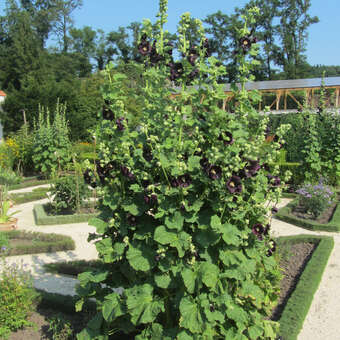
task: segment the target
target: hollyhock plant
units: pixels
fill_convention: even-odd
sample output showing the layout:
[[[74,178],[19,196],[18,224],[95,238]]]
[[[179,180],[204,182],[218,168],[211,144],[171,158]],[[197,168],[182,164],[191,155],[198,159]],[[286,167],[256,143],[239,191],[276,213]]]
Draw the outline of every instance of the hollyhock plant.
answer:
[[[110,107],[120,121],[109,125],[101,116],[96,131],[99,159],[103,165],[113,161],[117,164],[110,169],[110,179],[98,184],[102,195],[100,202],[100,215],[89,222],[97,229],[96,247],[100,258],[105,264],[106,269],[80,274],[78,311],[87,299],[96,299],[97,313],[87,327],[78,336],[78,340],[99,339],[108,340],[113,329],[119,336],[138,340],[151,339],[262,339],[275,340],[279,325],[268,318],[279,297],[280,270],[276,256],[266,256],[275,249],[269,239],[270,210],[273,202],[277,202],[281,193],[274,168],[269,181],[267,171],[260,164],[270,164],[278,154],[277,143],[265,143],[265,134],[268,118],[260,115],[253,106],[258,97],[244,89],[244,84],[248,81],[253,65],[240,49],[237,60],[241,87],[233,86],[233,93],[239,104],[232,115],[221,108],[221,101],[227,98],[220,80],[226,76],[226,68],[210,53],[202,22],[191,18],[189,13],[182,14],[178,29],[178,43],[171,60],[167,48],[169,34],[163,30],[166,19],[167,0],[160,0],[160,9],[155,26],[146,20],[140,30],[146,34],[144,41],[155,42],[155,53],[163,57],[152,65],[149,54],[143,59],[142,84],[133,88],[135,96],[143,102],[137,128],[134,123],[135,113],[125,101],[126,95],[121,89],[121,79],[129,75],[116,73],[114,65],[107,65],[102,97],[110,99]],[[250,34],[247,25],[255,24],[256,9],[247,14],[245,27],[236,30],[237,40]],[[190,25],[196,25],[195,31],[200,37],[193,66],[187,58],[193,48]],[[281,126],[274,132],[283,137],[287,127]],[[189,78],[192,71],[197,69],[197,77]],[[242,178],[239,174],[242,169],[249,175]]]

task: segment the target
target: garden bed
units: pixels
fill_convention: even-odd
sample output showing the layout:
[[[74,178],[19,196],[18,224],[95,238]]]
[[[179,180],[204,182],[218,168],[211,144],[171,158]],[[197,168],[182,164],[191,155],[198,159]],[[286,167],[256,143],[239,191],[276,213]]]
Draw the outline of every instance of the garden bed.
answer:
[[[49,215],[51,208],[50,204],[36,204],[33,208],[33,212],[36,225],[48,225],[63,224],[76,223],[87,222],[91,218],[98,215],[98,212],[90,213],[83,213],[79,214],[75,213],[66,213],[58,215]]]
[[[317,231],[327,231],[336,232],[340,231],[340,206],[339,201],[333,206],[328,209],[322,214],[320,219],[316,220],[310,219],[307,215],[299,214],[297,209],[298,203],[298,198],[296,198],[287,205],[279,210],[275,217],[278,219],[306,229]]]
[[[56,234],[50,234],[35,232],[29,232],[18,230],[14,230],[1,233],[9,238],[9,248],[6,253],[7,256],[22,255],[27,254],[48,253],[60,251],[66,251],[75,249],[75,244],[72,238],[68,236]]]

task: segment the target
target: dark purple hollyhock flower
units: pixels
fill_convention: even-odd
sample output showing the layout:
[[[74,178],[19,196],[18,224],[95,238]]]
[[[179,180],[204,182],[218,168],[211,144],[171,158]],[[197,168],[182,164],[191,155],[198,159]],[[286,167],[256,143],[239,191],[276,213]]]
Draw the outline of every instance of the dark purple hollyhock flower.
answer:
[[[192,181],[190,175],[186,174],[184,175],[182,175],[177,178],[177,182],[179,187],[185,188],[189,186],[190,185]]]
[[[127,213],[127,221],[129,225],[133,226],[137,225],[137,217],[129,213],[128,215]]]
[[[267,224],[264,229],[263,235],[268,236],[270,228],[270,224]]]
[[[198,55],[195,47],[190,47],[188,54],[187,59],[192,66],[194,66],[196,61],[198,57]]]
[[[143,34],[140,44],[138,46],[138,50],[141,55],[145,56],[149,54],[150,54],[151,50],[151,46],[149,42],[147,41],[146,40],[147,37],[146,34]]]
[[[178,62],[176,63],[171,63],[170,66],[170,80],[173,81],[174,81],[180,78],[182,75],[184,71],[182,63]]]
[[[257,38],[252,36],[253,29],[252,31],[249,35],[243,36],[245,37],[240,38],[239,42],[240,46],[243,50],[243,52],[247,52],[251,47],[251,45],[257,42]]]
[[[145,190],[151,183],[149,180],[142,180],[142,185]]]
[[[262,167],[264,170],[269,172],[270,170],[270,166],[266,163],[262,164]]]
[[[240,193],[242,192],[242,184],[241,179],[240,177],[236,175],[232,175],[232,176],[228,181],[226,184],[227,189],[228,189],[231,194]]]
[[[263,240],[263,236],[265,229],[262,224],[258,223],[256,224],[252,227],[252,231],[255,236],[260,240]]]
[[[206,38],[203,42],[204,43],[200,46],[204,49],[205,49],[205,57],[209,57],[211,56],[211,52],[209,42],[210,41]]]
[[[134,180],[135,178],[135,177],[131,171],[130,173],[130,170],[125,166],[121,166],[121,170],[122,174],[130,180]]]
[[[271,210],[272,214],[276,214],[278,212],[278,208],[277,207],[273,207]]]
[[[211,178],[213,180],[220,179],[222,175],[222,170],[219,166],[213,165],[207,169],[207,173],[210,179]]]
[[[146,161],[151,162],[152,158],[153,160],[153,154],[152,156],[151,150],[149,146],[144,146],[143,149],[143,157]]]
[[[277,187],[280,186],[281,182],[281,180],[278,176],[274,176],[270,174],[268,174],[267,177],[269,181],[269,183],[273,185],[273,187]]]
[[[158,200],[158,199],[156,194],[151,194],[150,196],[146,195],[144,195],[144,200],[146,204],[156,204]]]
[[[110,121],[114,120],[115,116],[111,109],[109,107],[110,104],[109,101],[105,100],[105,104],[103,106],[102,112],[102,116],[104,120],[110,120]]]
[[[117,129],[120,131],[123,131],[125,128],[122,122],[125,120],[123,119],[125,118],[121,117],[117,119],[116,120]]]
[[[275,241],[271,239],[268,243],[269,249],[268,247],[267,254],[265,254],[269,257],[272,256],[276,249],[276,245]]]
[[[252,161],[254,160],[250,160],[249,159],[248,164],[245,169],[245,174],[247,178],[253,177],[253,176],[257,174],[257,173],[261,168],[261,167],[258,160]]]
[[[156,46],[156,41],[154,41],[150,52],[150,60],[151,64],[155,65],[160,61],[164,59],[161,55],[157,53]]]

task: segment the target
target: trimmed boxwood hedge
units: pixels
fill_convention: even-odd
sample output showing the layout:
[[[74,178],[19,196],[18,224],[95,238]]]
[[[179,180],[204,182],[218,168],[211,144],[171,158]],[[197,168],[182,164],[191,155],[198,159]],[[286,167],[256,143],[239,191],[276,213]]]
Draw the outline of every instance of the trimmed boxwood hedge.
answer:
[[[340,231],[340,205],[338,202],[336,209],[330,222],[323,224],[318,223],[313,220],[298,218],[292,214],[292,210],[297,206],[298,202],[298,197],[284,207],[279,210],[275,217],[276,218],[285,222],[307,229],[315,231],[325,231],[336,232]]]
[[[77,223],[86,222],[92,217],[94,217],[98,215],[98,213],[81,214],[63,215],[57,215],[51,216],[47,215],[47,214],[44,208],[46,205],[42,204],[35,204],[33,208],[33,215],[34,213],[35,223],[38,225],[53,225],[62,224]]]
[[[51,190],[48,188],[40,187],[42,188],[37,188],[30,192],[17,193],[13,193],[9,195],[11,200],[16,204],[21,204],[34,201],[43,199],[47,197],[46,193]]]
[[[277,239],[278,247],[285,243],[293,244],[303,242],[309,242],[318,244],[299,279],[299,280],[295,289],[288,300],[279,321],[280,325],[280,334],[283,340],[297,340],[297,337],[302,328],[305,319],[312,302],[315,293],[320,283],[321,279],[334,245],[334,241],[332,237],[325,236],[303,235],[293,236],[281,237]]]
[[[13,248],[10,248],[6,256],[22,255],[27,254],[48,253],[60,251],[75,250],[75,242],[71,237],[63,235],[57,234],[51,234],[35,232],[29,232],[21,230],[13,230],[11,231],[6,231],[0,232],[7,236],[9,240],[14,239],[19,239],[33,241],[29,244],[25,244],[17,245]]]

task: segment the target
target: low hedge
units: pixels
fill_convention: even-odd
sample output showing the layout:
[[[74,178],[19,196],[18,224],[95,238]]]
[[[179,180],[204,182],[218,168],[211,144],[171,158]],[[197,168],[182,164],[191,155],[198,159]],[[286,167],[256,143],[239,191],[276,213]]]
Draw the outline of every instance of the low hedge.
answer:
[[[24,181],[18,184],[9,185],[8,190],[15,190],[30,187],[46,184],[51,183],[51,180],[46,180],[34,179],[30,180]]]
[[[60,251],[75,250],[75,242],[71,237],[63,235],[55,234],[51,234],[35,232],[30,232],[19,230],[13,230],[11,231],[3,231],[2,233],[6,235],[10,241],[12,239],[17,239],[28,240],[32,242],[29,244],[19,244],[12,248],[10,246],[7,256],[22,255],[27,254],[48,253]]]
[[[98,213],[79,214],[65,215],[55,215],[51,216],[46,213],[44,206],[47,206],[44,204],[35,204],[33,208],[33,212],[35,220],[36,225],[53,225],[62,224],[77,223],[86,222],[92,217],[94,217],[98,215]]]
[[[292,210],[297,206],[298,202],[298,197],[284,207],[280,209],[276,215],[275,213],[275,218],[283,221],[309,230],[318,231],[325,231],[336,232],[340,231],[340,205],[338,202],[336,209],[330,222],[323,224],[318,223],[313,220],[298,218],[292,214]]]
[[[315,293],[321,281],[322,275],[326,266],[334,245],[333,237],[308,235],[299,235],[293,236],[281,237],[277,239],[278,247],[283,244],[288,242],[291,244],[302,242],[309,242],[318,244],[306,266],[302,273],[295,289],[288,300],[279,321],[280,325],[280,334],[283,340],[297,340],[298,335],[302,328],[305,319],[312,302]]]

